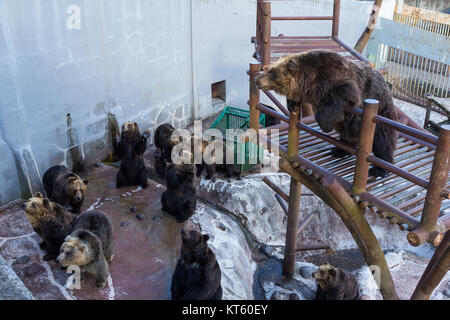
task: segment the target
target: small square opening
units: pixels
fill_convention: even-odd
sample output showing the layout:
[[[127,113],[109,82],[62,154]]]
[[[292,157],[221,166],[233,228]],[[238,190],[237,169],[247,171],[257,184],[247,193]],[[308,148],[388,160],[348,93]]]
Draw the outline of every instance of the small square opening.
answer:
[[[218,99],[224,102],[226,102],[226,80],[222,80],[224,81],[221,81],[214,83],[211,84],[211,95],[213,100]]]

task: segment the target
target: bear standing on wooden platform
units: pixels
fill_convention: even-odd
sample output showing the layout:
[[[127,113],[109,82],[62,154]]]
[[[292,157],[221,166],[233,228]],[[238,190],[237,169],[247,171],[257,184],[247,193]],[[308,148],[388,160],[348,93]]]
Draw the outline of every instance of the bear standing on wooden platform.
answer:
[[[212,252],[207,243],[209,239],[209,235],[203,235],[199,232],[194,230],[187,232],[183,229],[181,232],[182,244],[180,256],[174,273],[172,279],[171,291],[173,300],[219,300],[222,298],[221,275],[220,267],[213,252]]]
[[[378,115],[397,121],[397,116],[392,99],[392,92],[381,74],[367,65],[359,65],[334,52],[323,50],[312,50],[307,52],[289,55],[270,65],[265,73],[257,76],[254,81],[261,90],[273,90],[279,94],[286,96],[289,111],[298,110],[303,103],[310,103],[313,107],[318,124],[324,132],[329,132],[334,129],[339,132],[341,141],[352,146],[356,146],[359,140],[361,124],[361,116],[344,111],[346,106],[361,108],[365,99],[375,99],[379,101]],[[377,124],[373,144],[373,152],[375,156],[393,164],[397,135],[395,130]],[[384,169],[373,166],[368,174],[375,176],[385,176],[389,173]],[[334,155],[339,158],[348,154],[344,151],[335,148]]]
[[[84,180],[74,173],[70,172],[68,168],[62,165],[57,165],[48,169],[43,176],[43,185],[46,193],[50,200],[58,203],[63,206],[71,206],[71,213],[79,213],[81,210],[87,188],[88,180]]]
[[[116,187],[119,188],[126,186],[141,186],[145,189],[148,185],[147,176],[146,168],[145,170],[143,155],[147,147],[147,140],[150,134],[147,130],[141,135],[137,122],[125,122],[122,126],[122,130],[121,137],[117,136],[114,145],[114,150],[116,154],[121,160],[120,170],[117,174],[116,181]]]
[[[113,228],[111,223],[107,216],[103,212],[96,210],[90,210],[79,216],[75,222],[72,233],[66,237],[64,242],[61,246],[59,255],[56,260],[62,267],[66,267],[70,265],[76,265],[80,267],[82,272],[86,272],[94,276],[96,280],[96,286],[101,289],[106,285],[109,272],[108,262],[112,262],[114,256],[113,251]]]
[[[320,266],[316,271],[312,273],[313,278],[316,279],[318,286],[315,300],[354,300],[358,298],[359,294],[359,288],[355,276],[351,273],[339,268],[335,268],[327,263]]]
[[[60,247],[64,241],[66,236],[71,233],[76,216],[70,213],[62,206],[55,202],[51,202],[48,198],[44,198],[42,194],[36,193],[34,197],[32,197],[26,202],[22,203],[22,208],[25,210],[27,219],[31,224],[34,230],[43,240],[39,247],[48,253],[43,257],[45,261],[54,259],[58,255]]]

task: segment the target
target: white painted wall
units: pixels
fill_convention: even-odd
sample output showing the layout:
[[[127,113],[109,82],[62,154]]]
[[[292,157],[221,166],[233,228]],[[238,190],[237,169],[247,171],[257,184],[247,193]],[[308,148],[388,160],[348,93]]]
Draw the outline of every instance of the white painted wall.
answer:
[[[21,190],[34,192],[41,189],[40,178],[47,168],[58,163],[69,163],[66,115],[71,112],[74,127],[88,163],[104,157],[110,149],[107,127],[107,113],[113,113],[119,122],[136,120],[143,129],[154,129],[158,123],[169,122],[176,127],[183,127],[194,118],[202,118],[218,112],[224,105],[211,105],[211,83],[223,80],[227,80],[227,105],[246,109],[248,97],[248,77],[246,73],[254,50],[249,38],[255,34],[256,0],[9,0],[0,2],[0,154],[0,205],[21,196]],[[341,0],[340,38],[353,46],[367,22],[372,3],[352,0]],[[279,15],[332,15],[332,0],[299,0],[295,1],[274,1],[273,12]],[[300,22],[274,22],[273,33],[316,35],[331,33],[331,22],[308,23]],[[81,29],[69,30],[65,24],[69,16],[66,11],[69,5],[78,5],[81,10]]]

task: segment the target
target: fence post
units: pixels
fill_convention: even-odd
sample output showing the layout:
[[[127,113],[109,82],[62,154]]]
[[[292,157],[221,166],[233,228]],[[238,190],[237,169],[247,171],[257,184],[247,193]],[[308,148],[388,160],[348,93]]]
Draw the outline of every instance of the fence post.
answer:
[[[251,129],[255,130],[257,135],[259,131],[259,125],[260,111],[256,108],[260,101],[259,89],[258,89],[254,80],[256,76],[260,73],[260,63],[250,63],[250,70],[249,74],[250,78],[250,97],[249,104],[250,114],[249,125]]]
[[[295,262],[296,252],[297,232],[299,223],[300,203],[302,184],[291,176],[289,199],[289,204],[287,224],[285,248],[283,264],[283,275],[288,279],[292,278],[295,272]],[[298,154],[299,134],[301,134],[297,125],[301,120],[301,108],[296,108],[296,111],[290,112],[288,142],[288,159]]]
[[[446,186],[447,182],[449,166],[450,129],[450,125],[442,125],[441,127],[430,177],[419,228],[413,231],[408,234],[408,240],[411,245],[417,246],[428,241],[429,242],[436,246],[440,244],[443,238],[443,235],[436,231],[436,225],[439,217],[441,204],[443,199],[442,193]]]
[[[332,37],[338,37],[339,29],[339,24],[340,6],[340,0],[334,0],[333,11],[333,16],[332,33]]]
[[[364,100],[364,108],[362,118],[360,134],[357,152],[355,172],[353,186],[353,195],[359,195],[365,191],[368,176],[369,166],[369,162],[365,159],[372,153],[373,142],[376,124],[373,121],[373,117],[377,115],[379,103],[377,100],[371,99]]]
[[[271,3],[268,1],[261,2],[262,10],[262,37],[260,45],[261,49],[260,55],[261,63],[261,67],[263,67],[270,64],[271,44]]]

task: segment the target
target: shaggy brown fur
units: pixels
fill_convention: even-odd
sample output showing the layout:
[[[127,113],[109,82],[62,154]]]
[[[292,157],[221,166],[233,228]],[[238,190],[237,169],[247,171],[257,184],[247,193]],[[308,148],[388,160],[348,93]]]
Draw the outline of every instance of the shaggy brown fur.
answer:
[[[335,268],[327,263],[320,266],[312,275],[316,280],[318,286],[315,300],[354,300],[358,298],[359,292],[358,284],[354,275],[353,274],[342,269]]]
[[[121,137],[117,136],[113,146],[116,154],[121,160],[120,169],[116,177],[116,187],[119,188],[126,186],[141,186],[145,189],[148,185],[148,181],[147,172],[144,165],[143,155],[147,146],[147,140],[150,134],[147,130],[141,135],[138,124],[135,122],[125,122],[122,126],[122,130]]]
[[[270,66],[265,74],[258,75],[255,80],[259,88],[266,90],[273,90],[287,98],[290,112],[301,107],[301,103],[309,103],[313,106],[317,122],[323,131],[328,132],[334,129],[340,133],[340,139],[345,143],[354,146],[358,143],[361,124],[361,117],[343,110],[347,105],[362,108],[364,99],[375,99],[380,102],[378,111],[379,115],[396,121],[397,117],[392,100],[392,94],[387,84],[380,73],[365,65],[359,65],[334,52],[322,50],[313,50],[308,52],[286,56]],[[374,155],[392,164],[397,135],[395,131],[382,126],[377,125],[373,145],[373,151]],[[376,167],[371,169],[370,174],[376,176],[384,176],[388,173],[383,169]],[[347,154],[341,150],[336,150],[335,155],[340,157]]]
[[[57,256],[61,245],[64,241],[65,237],[71,232],[76,216],[70,213],[62,206],[55,202],[51,202],[48,198],[44,198],[41,193],[36,193],[35,196],[22,204],[22,208],[25,210],[27,219],[31,224],[34,230],[44,241],[40,244],[41,249],[45,249],[47,253],[44,257],[44,260],[52,260]]]
[[[73,173],[66,167],[62,165],[57,165],[48,169],[43,176],[43,183],[45,191],[50,200],[58,203],[63,206],[70,206],[72,213],[79,213],[81,210],[87,188],[88,180],[82,179],[77,175]]]

